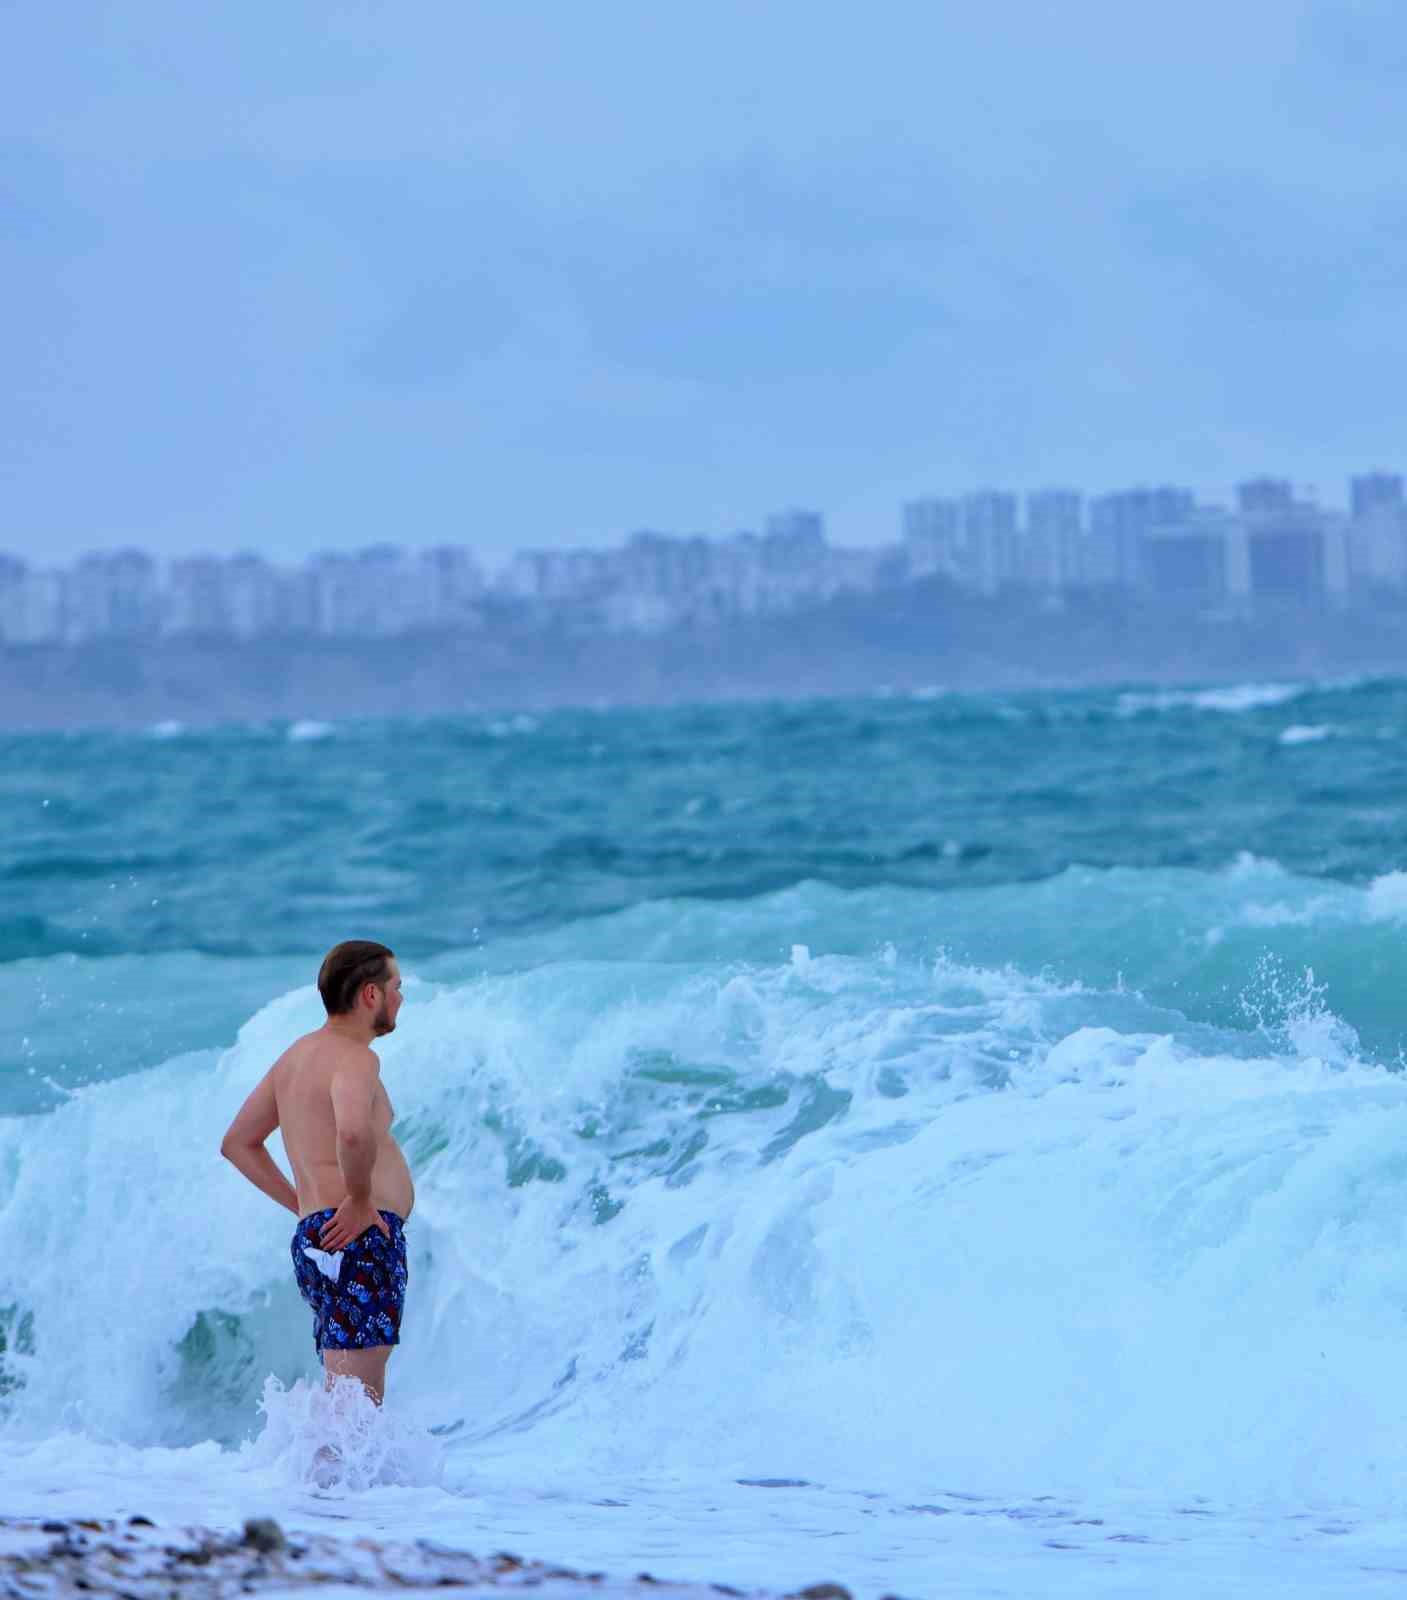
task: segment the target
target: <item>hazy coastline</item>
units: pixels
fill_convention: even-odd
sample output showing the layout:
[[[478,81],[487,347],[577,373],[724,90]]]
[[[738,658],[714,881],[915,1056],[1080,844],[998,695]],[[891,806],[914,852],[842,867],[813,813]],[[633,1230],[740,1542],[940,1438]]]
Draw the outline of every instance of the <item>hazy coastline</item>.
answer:
[[[1407,607],[1397,604],[1343,609],[1289,604],[1247,616],[1198,614],[1159,603],[1080,597],[1057,610],[977,599],[930,582],[783,615],[641,634],[536,623],[506,611],[472,631],[433,631],[366,640],[287,635],[248,641],[194,637],[90,641],[82,644],[0,648],[0,725],[13,730],[140,726],[171,720],[193,725],[270,718],[412,716],[605,704],[639,705],[936,690],[983,691],[1279,677],[1391,674],[1407,669]]]

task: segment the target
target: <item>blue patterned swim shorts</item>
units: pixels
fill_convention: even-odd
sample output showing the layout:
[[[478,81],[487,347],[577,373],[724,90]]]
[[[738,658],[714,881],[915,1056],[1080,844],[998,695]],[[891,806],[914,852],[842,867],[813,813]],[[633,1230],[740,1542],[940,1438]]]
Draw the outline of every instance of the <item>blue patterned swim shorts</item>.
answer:
[[[320,1248],[321,1231],[336,1212],[331,1208],[313,1212],[299,1220],[290,1245],[297,1286],[314,1314],[314,1344],[320,1354],[327,1350],[353,1350],[397,1345],[408,1275],[403,1219],[388,1210],[379,1211],[390,1231],[389,1238],[376,1227],[370,1227],[342,1251],[331,1255]]]

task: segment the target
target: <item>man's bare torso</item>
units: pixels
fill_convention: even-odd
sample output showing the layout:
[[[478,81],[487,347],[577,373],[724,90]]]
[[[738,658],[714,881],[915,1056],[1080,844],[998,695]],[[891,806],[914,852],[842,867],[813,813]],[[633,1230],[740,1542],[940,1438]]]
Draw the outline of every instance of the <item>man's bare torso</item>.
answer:
[[[320,1030],[297,1040],[274,1064],[272,1078],[279,1123],[296,1188],[300,1215],[340,1206],[349,1193],[338,1162],[336,1125],[331,1094],[332,1080],[340,1066],[363,1063],[370,1052],[367,1047]],[[371,1180],[371,1203],[376,1209],[392,1211],[404,1220],[410,1216],[414,1200],[413,1182],[404,1157],[390,1130],[394,1114],[384,1087],[377,1079],[372,1111],[376,1148]]]

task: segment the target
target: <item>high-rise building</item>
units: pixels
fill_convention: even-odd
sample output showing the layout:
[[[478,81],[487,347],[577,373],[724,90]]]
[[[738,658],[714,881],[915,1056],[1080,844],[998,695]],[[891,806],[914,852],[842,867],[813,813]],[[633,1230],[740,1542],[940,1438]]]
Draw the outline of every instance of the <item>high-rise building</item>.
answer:
[[[715,543],[712,554],[709,580],[700,598],[698,615],[719,618],[731,615],[755,615],[769,608],[770,580],[762,565],[762,539],[753,531],[740,531]]]
[[[707,581],[711,563],[711,548],[708,540],[700,536],[681,537],[645,530],[631,535],[623,549],[616,553],[612,564],[617,583],[623,590],[650,596],[681,604]]]
[[[68,587],[67,624],[71,638],[80,640],[113,636],[134,636],[157,631],[161,620],[161,600],[156,563],[146,552],[133,548],[84,555],[74,566]]]
[[[331,635],[387,636],[403,633],[424,624],[428,608],[424,575],[401,546],[377,543],[350,554],[327,552],[314,556],[312,564],[317,586],[317,631]]]
[[[614,630],[651,632],[660,630],[690,613],[707,590],[712,571],[712,545],[702,536],[682,537],[644,530],[632,534],[623,548],[606,553],[610,592],[603,601],[603,615],[608,626]]]
[[[14,645],[34,645],[60,642],[65,637],[67,576],[59,571],[27,569],[22,562],[7,565],[8,578],[0,583],[0,641]]]
[[[1296,500],[1288,480],[1264,478],[1238,484],[1238,523],[1245,541],[1249,594],[1254,598],[1295,600],[1328,599],[1336,602],[1347,591],[1350,558],[1346,518],[1327,512],[1310,501]]]
[[[1293,488],[1289,480],[1264,476],[1244,481],[1236,486],[1238,509],[1244,514],[1261,515],[1288,511],[1294,504]]]
[[[759,568],[757,592],[760,608],[769,611],[786,611],[821,595],[825,588],[828,553],[821,513],[794,509],[767,516],[762,537],[752,549]]]
[[[332,550],[315,553],[308,564],[315,599],[314,628],[317,633],[331,636],[355,630],[361,616],[362,600],[358,597],[352,558],[345,552]]]
[[[821,513],[807,509],[793,508],[767,516],[764,527],[764,539],[770,544],[779,548],[785,547],[800,552],[816,551],[825,545],[824,520]]]
[[[305,563],[295,566],[269,569],[270,604],[271,610],[270,631],[281,634],[299,634],[318,633],[321,625],[321,588],[318,575],[311,564]]]
[[[609,553],[599,549],[520,549],[513,556],[498,580],[500,592],[517,599],[550,605],[598,600],[606,593],[610,580]]]
[[[432,626],[447,627],[475,619],[477,605],[485,591],[485,581],[481,567],[471,551],[463,546],[442,545],[423,549],[419,558],[425,577],[429,608],[426,622]]]
[[[228,629],[236,638],[251,638],[277,631],[304,631],[312,619],[306,613],[301,623],[294,625],[293,602],[300,585],[301,573],[280,574],[263,557],[251,552],[240,552],[226,561],[223,577],[224,603]]]
[[[1168,485],[1153,488],[1142,486],[1101,496],[1091,503],[1089,532],[1084,555],[1087,582],[1137,588],[1145,583],[1145,575],[1140,571],[1140,550],[1145,535],[1155,528],[1183,525],[1194,516],[1195,499],[1191,491]]]
[[[61,581],[59,574],[34,572],[23,560],[0,553],[0,644],[31,644],[59,638],[62,632]],[[47,596],[54,604],[46,608],[43,602]]]
[[[1354,477],[1350,482],[1351,525],[1348,532],[1350,583],[1360,588],[1400,588],[1407,584],[1407,504],[1404,500],[1403,478],[1399,475],[1380,471]]]
[[[1037,588],[1055,590],[1086,581],[1083,570],[1084,538],[1082,497],[1077,491],[1066,489],[1047,489],[1028,494],[1026,498],[1026,520],[1020,566],[1023,581]]]
[[[911,578],[935,576],[956,577],[958,572],[958,551],[961,540],[962,508],[959,499],[927,497],[905,503],[902,509],[902,547],[908,573]]]
[[[231,631],[225,583],[226,562],[216,557],[199,556],[172,561],[167,571],[162,620],[163,631],[174,634],[225,635]]]
[[[1370,514],[1354,518],[1347,528],[1349,583],[1361,589],[1388,588],[1399,589],[1407,585],[1407,508],[1379,508]]]
[[[1189,506],[1185,515],[1179,518],[1165,516],[1150,518],[1135,533],[1132,560],[1137,586],[1163,600],[1204,608],[1220,608],[1244,595],[1246,587],[1243,541],[1238,539],[1239,522],[1222,508]]]
[[[1015,493],[985,488],[966,496],[962,500],[962,540],[959,557],[959,579],[987,595],[1018,578],[1018,502]]]
[[[786,609],[817,589],[822,583],[827,551],[823,521],[821,513],[802,509],[793,509],[767,516],[757,549],[769,607]]]
[[[1404,503],[1404,481],[1402,475],[1378,471],[1353,477],[1350,482],[1351,515],[1356,520],[1384,510],[1394,512],[1402,510]]]

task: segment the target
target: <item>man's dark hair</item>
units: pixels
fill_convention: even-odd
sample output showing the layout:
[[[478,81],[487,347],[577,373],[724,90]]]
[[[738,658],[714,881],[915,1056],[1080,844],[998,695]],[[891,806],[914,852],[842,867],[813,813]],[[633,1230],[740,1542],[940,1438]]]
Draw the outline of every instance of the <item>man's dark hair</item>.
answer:
[[[382,944],[371,941],[352,940],[339,943],[329,951],[320,968],[317,985],[328,1015],[344,1015],[353,1010],[359,990],[366,983],[384,983],[388,974],[388,962],[395,953]]]

